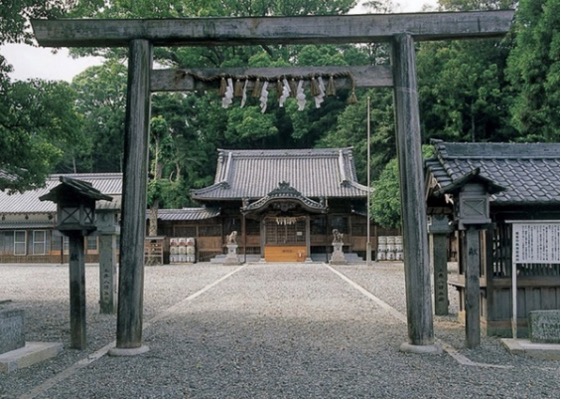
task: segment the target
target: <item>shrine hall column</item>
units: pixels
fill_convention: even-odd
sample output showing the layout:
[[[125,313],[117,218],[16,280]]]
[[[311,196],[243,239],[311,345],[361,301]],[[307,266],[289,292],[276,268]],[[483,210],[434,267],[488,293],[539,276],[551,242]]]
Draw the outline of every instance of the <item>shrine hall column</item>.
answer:
[[[427,219],[425,205],[423,170],[415,58],[414,40],[410,34],[398,34],[393,37],[392,46],[392,60],[394,92],[397,153],[399,165],[402,225],[407,308],[408,342],[401,345],[400,351],[420,353],[440,353],[442,348],[434,341],[430,270],[427,231]]]
[[[144,245],[146,218],[146,203],[148,164],[148,147],[150,104],[150,74],[152,66],[152,45],[148,40],[136,39],[129,43],[128,80],[125,128],[121,222],[119,268],[119,282],[116,348],[110,350],[109,355],[133,355],[148,351],[148,347],[142,345],[143,287],[144,285]]]

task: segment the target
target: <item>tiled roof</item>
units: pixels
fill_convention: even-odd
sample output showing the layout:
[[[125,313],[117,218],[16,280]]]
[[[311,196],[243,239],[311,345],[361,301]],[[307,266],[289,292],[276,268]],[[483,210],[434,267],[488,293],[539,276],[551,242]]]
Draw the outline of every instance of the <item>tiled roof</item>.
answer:
[[[560,154],[559,143],[449,143],[441,141],[434,141],[435,157],[427,160],[425,165],[427,172],[433,179],[438,188],[445,188],[474,169],[479,167],[481,175],[507,189],[490,197],[492,205],[515,204],[559,204],[560,196]]]
[[[102,193],[113,197],[113,201],[102,201],[96,202],[104,205],[104,208],[110,208],[114,207],[119,209],[119,205],[120,197],[114,197],[121,194],[122,188],[122,173],[97,173],[95,174],[64,174],[52,175],[47,179],[45,187],[24,192],[10,195],[6,192],[0,192],[0,213],[41,213],[56,212],[56,205],[50,201],[40,201],[39,197],[45,195],[52,189],[60,184],[59,177],[70,177],[91,183],[93,187]]]
[[[306,197],[366,197],[367,188],[358,183],[353,161],[352,148],[341,149],[309,149],[265,150],[219,150],[215,182],[209,187],[191,192],[193,199],[198,200],[209,200],[260,199],[276,188],[282,182],[286,182]]]
[[[213,208],[198,207],[200,208],[167,209],[162,209],[158,210],[158,219],[166,221],[192,221],[203,220],[215,217],[219,215],[221,210]],[[149,213],[146,214],[149,216]]]

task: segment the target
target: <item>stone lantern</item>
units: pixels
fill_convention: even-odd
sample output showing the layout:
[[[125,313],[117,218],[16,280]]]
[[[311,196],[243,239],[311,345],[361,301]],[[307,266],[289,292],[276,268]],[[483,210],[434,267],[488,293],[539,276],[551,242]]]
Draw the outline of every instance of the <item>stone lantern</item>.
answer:
[[[61,183],[38,199],[42,201],[51,201],[57,203],[57,230],[69,237],[70,300],[71,348],[86,349],[86,313],[84,247],[84,237],[96,230],[95,219],[95,207],[97,199],[111,201],[112,197],[102,194],[96,189],[92,187],[91,183],[61,176],[60,179]]]

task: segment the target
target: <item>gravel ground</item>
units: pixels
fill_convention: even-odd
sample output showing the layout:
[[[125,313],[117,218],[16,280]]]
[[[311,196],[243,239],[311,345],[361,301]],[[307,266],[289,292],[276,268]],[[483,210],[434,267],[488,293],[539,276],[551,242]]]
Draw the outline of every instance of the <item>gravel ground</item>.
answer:
[[[560,398],[559,362],[545,361],[508,354],[498,339],[482,336],[480,348],[464,349],[464,327],[454,319],[457,308],[454,290],[450,289],[450,316],[434,318],[434,335],[474,362],[509,366],[502,368],[462,365],[447,353],[435,355],[401,353],[398,348],[407,338],[406,324],[321,264],[277,264],[228,267],[200,263],[186,266],[152,266],[145,269],[144,315],[144,343],[151,348],[147,353],[131,357],[112,357],[105,355],[82,368],[68,370],[67,377],[46,388],[35,389],[58,374],[112,342],[115,336],[116,316],[98,314],[98,268],[87,264],[87,351],[69,349],[68,266],[0,265],[0,300],[13,299],[9,306],[25,308],[26,318],[26,339],[32,341],[58,341],[64,343],[64,351],[55,358],[8,374],[0,374],[0,398],[16,398],[25,395],[42,398],[380,398]],[[405,313],[404,275],[402,264],[380,263],[372,266],[335,266],[336,270],[401,313]],[[188,297],[232,272],[230,276],[195,298]]]

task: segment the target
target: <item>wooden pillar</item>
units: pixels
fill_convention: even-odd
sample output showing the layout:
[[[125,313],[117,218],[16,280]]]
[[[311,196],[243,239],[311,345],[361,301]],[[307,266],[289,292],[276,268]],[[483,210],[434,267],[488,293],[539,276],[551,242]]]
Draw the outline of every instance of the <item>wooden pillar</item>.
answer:
[[[306,218],[305,228],[306,252],[306,261],[309,262],[311,261],[311,230],[310,219],[310,215],[307,215]]]
[[[114,314],[117,310],[117,276],[116,253],[116,234],[99,234],[99,284],[100,282],[99,297],[100,313],[105,314]]]
[[[408,342],[401,346],[402,351],[436,353],[441,351],[440,347],[434,344],[434,339],[428,244],[427,236],[423,170],[416,75],[414,40],[408,33],[393,36],[392,51],[397,152],[399,162],[401,207],[404,249],[404,259],[407,307]]]
[[[447,267],[448,261],[448,250],[449,234],[453,232],[447,215],[433,215],[428,229],[431,241],[432,264],[434,283],[434,311],[435,315],[449,315],[448,283],[447,285],[448,273]]]
[[[480,228],[470,225],[463,233],[463,250],[465,265],[465,324],[466,346],[471,349],[480,345],[480,263]]]
[[[125,131],[122,199],[119,284],[119,292],[116,347],[113,352],[114,355],[129,354],[118,349],[141,349],[140,352],[146,351],[142,346],[143,287],[144,279],[144,248],[148,159],[148,146],[150,103],[150,74],[152,63],[152,46],[148,40],[137,39],[131,41],[129,47],[128,80]]]
[[[432,236],[432,242],[433,258],[432,262],[433,266],[434,286],[434,309],[435,315],[445,316],[449,314],[448,303],[449,302],[447,284],[448,273],[447,268],[447,248],[448,234],[444,233],[434,233]]]
[[[85,282],[84,238],[82,235],[69,235],[69,268],[70,290],[70,316],[71,338],[71,348],[82,349],[86,349],[86,305]]]
[[[246,263],[247,252],[246,243],[247,239],[246,220],[246,215],[244,214],[242,214],[242,219],[241,217],[242,222],[242,226],[241,224],[242,229],[243,245],[243,249],[244,263]]]

